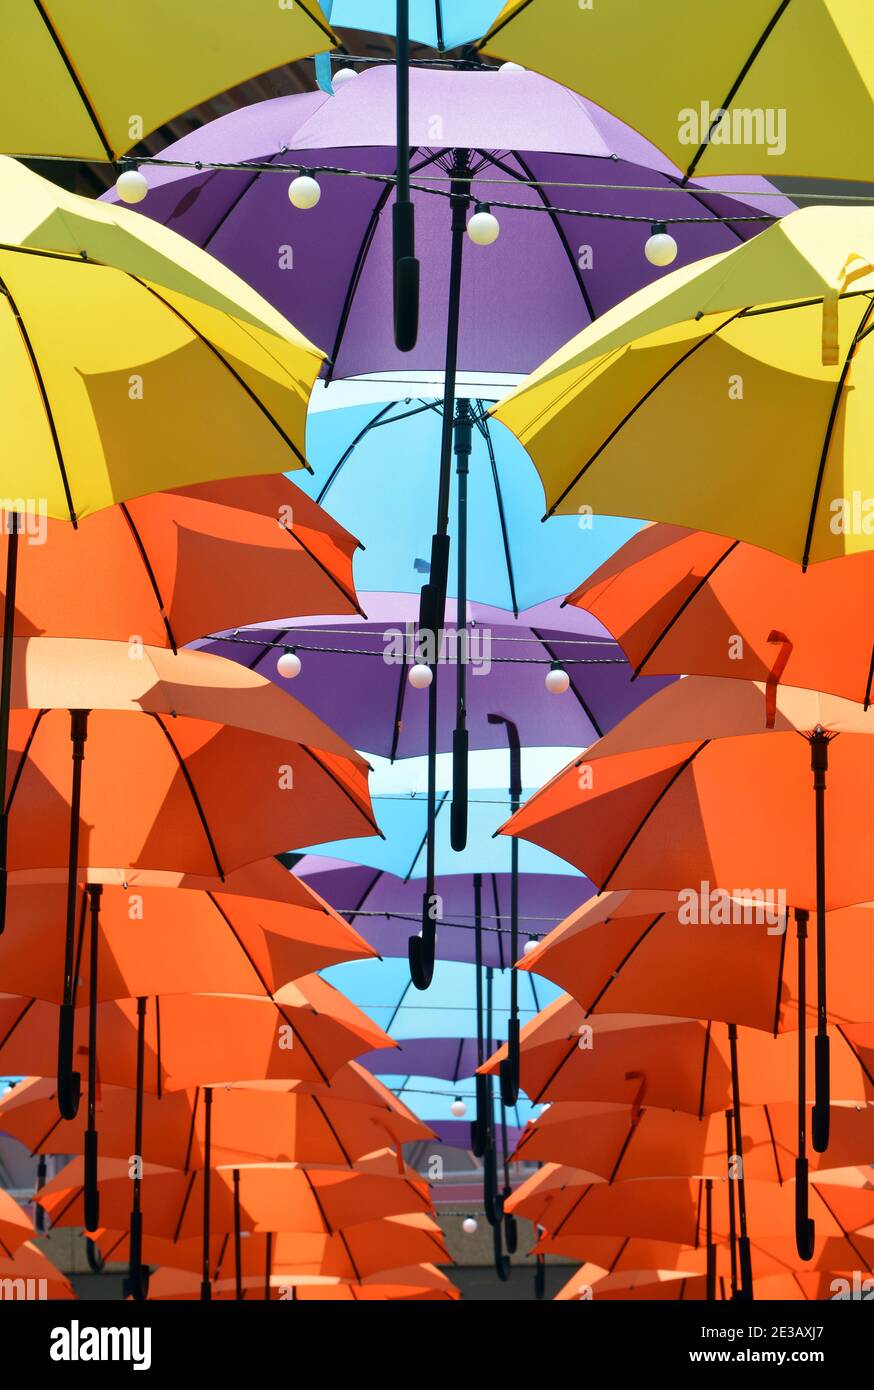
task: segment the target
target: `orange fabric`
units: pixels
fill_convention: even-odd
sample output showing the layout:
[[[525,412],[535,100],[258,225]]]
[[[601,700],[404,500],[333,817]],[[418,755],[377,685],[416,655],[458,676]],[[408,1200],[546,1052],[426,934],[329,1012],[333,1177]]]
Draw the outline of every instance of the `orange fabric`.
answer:
[[[221,481],[140,497],[85,517],[74,530],[67,521],[46,519],[44,536],[25,533],[19,541],[15,633],[20,636],[96,637],[127,642],[134,635],[150,645],[179,647],[211,632],[282,616],[358,612],[351,565],[359,543],[313,501],[281,475]],[[5,584],[7,538],[5,526],[0,535],[0,598]]]
[[[82,782],[80,863],[131,866],[214,876],[297,844],[375,833],[365,761],[312,713],[272,683],[233,662],[201,652],[172,652],[146,647],[141,659],[133,659],[127,643],[16,638],[7,794],[10,800],[9,865],[13,868],[59,867],[68,862],[71,770],[70,709],[90,709]]]
[[[346,1165],[383,1146],[388,1128],[400,1143],[428,1139],[432,1132],[402,1108],[378,1103],[375,1090],[370,1105],[338,1098],[329,1084],[305,1092],[292,1081],[263,1086],[219,1086],[213,1091],[211,1111],[211,1163],[215,1166],[264,1160]],[[154,1164],[188,1170],[203,1168],[205,1108],[203,1089],[144,1095],[142,1155]],[[82,1153],[87,1116],[83,1105],[75,1121],[58,1120],[55,1082],[49,1079],[29,1078],[0,1097],[0,1131],[14,1136],[32,1152],[68,1154]],[[96,1119],[101,1154],[108,1157],[129,1157],[134,1130],[135,1092],[127,1088],[102,1085]]]
[[[21,1245],[33,1236],[34,1230],[31,1221],[16,1201],[5,1189],[0,1189],[0,1256],[12,1258]]]
[[[16,1247],[13,1257],[0,1257],[0,1280],[44,1280],[46,1288],[45,1293],[46,1298],[52,1300],[70,1300],[76,1297],[69,1280],[52,1262],[43,1251],[28,1240]]]
[[[147,999],[145,1027],[145,1089],[151,1092],[185,1089],[197,1085],[267,1078],[324,1082],[345,1063],[372,1049],[394,1045],[391,1039],[337,990],[315,975],[283,987],[274,999],[239,995],[170,995]],[[0,995],[0,1074],[53,1075],[56,1067],[57,1007],[21,996]],[[102,1085],[136,1085],[137,1004],[132,998],[98,1004],[98,1067]],[[80,1070],[87,1061],[88,1009],[77,1008],[74,1056]]]
[[[242,1226],[258,1231],[286,1231],[311,1235],[330,1234],[360,1222],[412,1212],[431,1211],[430,1197],[418,1181],[355,1169],[272,1164],[240,1167],[240,1205]],[[202,1173],[186,1173],[146,1163],[143,1168],[144,1231],[149,1235],[182,1240],[203,1233]],[[82,1186],[85,1161],[77,1157],[43,1187],[37,1199],[55,1225],[83,1226]],[[130,1213],[131,1189],[128,1159],[102,1159],[98,1171],[102,1219],[116,1229],[123,1226]],[[233,1168],[211,1169],[210,1230],[217,1233],[234,1231]]]
[[[565,995],[551,1004],[521,1029],[521,1083],[532,1101],[592,1101],[633,1103],[643,1084],[642,1105],[707,1114],[723,1111],[731,1104],[731,1080],[727,1025],[693,1020],[629,1014],[596,1014],[587,1018],[582,1008]],[[743,1103],[756,1105],[796,1099],[797,1034],[784,1033],[775,1038],[757,1030],[738,1027],[738,1065]],[[874,1102],[874,1028],[848,1025],[834,1031],[831,1049],[832,1100]],[[506,1051],[505,1045],[482,1067],[485,1073],[495,1074]],[[813,1076],[813,1035],[808,1036],[808,1074]]]
[[[270,1299],[288,1301],[442,1301],[460,1300],[460,1293],[446,1277],[424,1267],[387,1271],[386,1281],[368,1283],[342,1282],[275,1277],[270,1288]],[[148,1300],[173,1299],[194,1300],[200,1298],[200,1279],[196,1274],[161,1268],[151,1277]],[[256,1276],[247,1276],[243,1282],[243,1298],[247,1301],[265,1300],[265,1280]],[[212,1285],[212,1299],[229,1301],[236,1299],[236,1284],[234,1280],[221,1280]]]
[[[868,552],[814,565],[806,573],[792,561],[748,544],[661,523],[645,527],[571,594],[569,602],[594,614],[621,644],[638,674],[690,673],[766,682],[779,655],[771,641],[771,629],[778,629],[792,644],[779,684],[822,690],[860,702],[866,699],[871,663],[871,637],[864,617],[874,606],[874,556]]]
[[[868,829],[874,816],[874,712],[840,698],[781,686],[777,694],[775,729],[766,729],[766,690],[761,685],[727,679],[688,677],[654,695],[547,784],[502,828],[551,850],[588,874],[599,888],[688,889],[706,882],[729,890],[785,890],[790,905],[811,908],[815,905],[814,800],[809,748],[803,735],[820,726],[830,735],[826,801],[828,866],[826,907],[835,908],[874,899],[874,862],[867,851]]]
[[[676,894],[630,890],[601,893],[574,912],[519,962],[518,968],[545,976],[573,995],[585,1008],[598,1013],[636,1012],[726,1020],[770,1031],[797,1028],[797,927],[790,912],[788,923],[773,904],[714,901],[703,904],[710,921],[701,921],[702,906],[695,904],[696,921],[689,921],[688,903]],[[874,907],[867,905],[840,909],[828,914],[830,1016],[838,1023],[867,1021],[873,1011],[869,983],[874,973]],[[815,999],[808,999],[808,1023],[816,1017]],[[809,971],[813,969],[813,951],[808,945]],[[725,922],[711,918],[731,915],[736,920]]]

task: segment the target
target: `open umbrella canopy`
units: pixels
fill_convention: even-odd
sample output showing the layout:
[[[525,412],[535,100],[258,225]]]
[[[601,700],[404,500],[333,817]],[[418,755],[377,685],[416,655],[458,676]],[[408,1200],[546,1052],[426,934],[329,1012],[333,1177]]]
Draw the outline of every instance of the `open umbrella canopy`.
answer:
[[[6,18],[6,40],[0,66],[0,149],[5,153],[111,161],[178,114],[266,70],[333,47],[337,40],[316,0],[302,0],[291,6],[267,6],[259,13],[244,13],[233,0],[218,0],[210,6],[208,43],[205,39],[203,9],[191,0],[150,0],[148,14],[121,15],[112,0],[95,0],[84,7],[73,0],[15,0]]]
[[[466,719],[471,749],[506,747],[506,732],[487,718],[497,710],[513,720],[525,745],[587,745],[662,685],[653,679],[631,683],[629,666],[621,650],[588,615],[551,603],[523,612],[515,622],[512,613],[479,604],[468,605],[465,623],[460,623],[456,604],[448,603],[439,664],[450,671],[462,663],[468,667]],[[293,685],[295,695],[359,749],[393,759],[425,753],[428,733],[428,695],[409,686],[410,667],[431,656],[418,631],[418,601],[404,594],[362,594],[367,619],[302,619],[235,630],[197,644],[288,686],[276,666],[286,646],[297,652],[303,666]],[[451,750],[455,708],[454,692],[448,690],[438,710],[438,752]],[[559,698],[548,691],[544,681],[556,661],[565,669],[571,685]],[[358,693],[354,703],[347,698],[350,687]]]
[[[14,161],[0,159],[0,273],[5,291],[0,326],[4,430],[0,486],[5,499],[23,499],[23,510],[74,521],[108,505],[146,493],[226,477],[280,472],[304,466],[304,432],[307,401],[323,355],[240,278],[183,239],[134,213],[70,194]]]
[[[642,1013],[707,1017],[777,1032],[798,1026],[798,941],[785,912],[778,904],[734,898],[722,892],[678,894],[638,891],[607,891],[580,907],[522,959],[518,968],[544,976],[572,994],[591,1013]],[[868,1022],[871,1010],[867,962],[874,964],[874,912],[869,904],[836,910],[827,916],[827,930],[834,967],[830,977],[829,1011],[835,1023]],[[683,972],[677,972],[677,960],[685,962]]]
[[[30,1241],[26,1241],[16,1247],[13,1254],[0,1257],[0,1275],[4,1289],[11,1289],[10,1297],[44,1297],[50,1300],[72,1300],[77,1296],[70,1281],[52,1261],[45,1252]],[[36,1288],[36,1294],[27,1291]]]
[[[776,682],[809,689],[822,689],[868,705],[874,674],[874,633],[869,617],[874,600],[874,556],[868,551],[819,564],[806,571],[769,551],[701,531],[655,523],[635,536],[571,594],[566,602],[587,611],[602,621],[628,655],[636,675],[677,672]]]
[[[305,1089],[295,1082],[257,1082],[215,1088],[211,1105],[210,1162],[216,1166],[264,1161],[348,1164],[384,1146],[388,1138],[396,1145],[431,1138],[431,1131],[374,1078],[359,1070],[371,1100],[345,1100],[341,1069],[336,1083]],[[202,1088],[144,1096],[142,1149],[150,1162],[188,1172],[205,1165],[205,1108]],[[83,1152],[84,1118],[66,1122],[58,1118],[54,1080],[30,1077],[7,1092],[0,1101],[0,1129],[26,1145],[31,1152],[69,1154]],[[101,1086],[97,1112],[101,1149],[105,1156],[123,1158],[130,1154],[135,1122],[135,1091],[123,1087]]]
[[[23,518],[24,543],[19,542],[15,597],[15,635],[87,637],[126,641],[135,633],[148,645],[180,647],[232,618],[241,624],[291,608],[295,615],[328,610],[350,614],[359,611],[351,572],[357,541],[285,477],[272,475],[242,480],[226,480],[133,499],[89,516],[73,528],[61,521]],[[8,528],[0,533],[0,585],[7,566]]]
[[[237,1281],[223,1280],[213,1284],[211,1298],[216,1299],[277,1299],[285,1301],[444,1301],[460,1299],[461,1294],[448,1278],[432,1266],[421,1265],[383,1271],[370,1282],[339,1281],[304,1275],[273,1275],[266,1288],[263,1276],[252,1275],[244,1277],[241,1296],[237,1292]],[[200,1280],[193,1274],[162,1268],[149,1283],[149,1299],[195,1299],[200,1297]]]
[[[684,262],[735,246],[792,205],[780,198],[742,200],[707,186],[679,188],[680,170],[633,131],[585,100],[530,72],[415,70],[410,75],[410,136],[422,307],[417,344],[408,354],[395,348],[390,315],[396,127],[395,74],[389,67],[364,71],[330,96],[322,92],[285,97],[230,113],[170,146],[161,157],[190,167],[147,168],[149,187],[141,211],[204,247],[252,284],[328,353],[327,380],[389,370],[443,370],[446,352],[446,298],[450,264],[451,178],[456,152],[465,152],[463,196],[495,204],[502,226],[501,239],[487,249],[471,246],[464,268],[458,368],[478,372],[525,372],[590,320],[659,274],[642,253],[652,223],[664,218],[692,217],[679,236]],[[289,210],[288,182],[300,168],[317,171],[324,190],[317,207]],[[290,173],[212,170],[209,163],[262,163]],[[330,173],[331,168],[367,174],[362,178]]]
[[[317,1167],[292,1164],[244,1164],[237,1168],[212,1169],[210,1230],[217,1233],[234,1231],[234,1171],[240,1174],[240,1219],[248,1229],[329,1235],[357,1222],[406,1213],[432,1210],[427,1185],[409,1178],[350,1168]],[[144,1211],[144,1231],[160,1237],[182,1239],[203,1234],[202,1172],[183,1172],[145,1163],[142,1176],[149,1196]],[[83,1162],[76,1157],[41,1189],[36,1199],[55,1225],[82,1225]],[[101,1204],[105,1219],[116,1228],[124,1223],[130,1210],[130,1184],[128,1159],[103,1159],[100,1164]]]
[[[713,23],[703,24],[697,0],[673,0],[656,7],[638,5],[635,0],[611,0],[610,5],[562,6],[547,0],[507,0],[481,45],[488,55],[518,61],[582,91],[650,138],[689,175],[694,173],[747,174],[755,171],[856,180],[869,177],[868,153],[874,133],[874,16],[851,0],[749,0],[713,15]]]
[[[188,994],[146,999],[144,1027],[144,1090],[153,1093],[245,1080],[284,1079],[326,1082],[340,1067],[370,1049],[391,1045],[388,1036],[340,993],[315,975],[284,986],[273,999],[254,996]],[[52,1033],[56,1028],[58,1009],[49,1003],[5,994],[0,997],[0,1071],[5,1075],[55,1075],[57,1051]],[[136,1000],[126,999],[101,1003],[97,1008],[98,1070],[102,1085],[136,1086],[138,1017]],[[73,1055],[88,1060],[87,1011],[80,1007],[76,1011]]]
[[[383,956],[404,955],[410,924],[420,922],[422,886],[420,879],[406,879],[368,866],[307,854],[294,863],[294,874],[314,889]],[[563,921],[593,890],[587,881],[560,873],[520,874],[519,879],[519,929],[526,943],[544,936]],[[477,921],[474,874],[448,874],[438,877],[435,887],[441,904],[439,955],[440,959],[475,962]],[[510,949],[511,878],[508,873],[482,874],[482,952],[484,965],[503,969],[512,964]]]
[[[805,564],[872,548],[871,529],[855,516],[871,489],[865,385],[874,360],[866,329],[873,311],[874,211],[867,208],[815,207],[794,212],[747,244],[676,271],[611,310],[547,361],[494,411],[525,445],[541,476],[549,514],[587,511],[639,516],[735,537]],[[707,438],[707,468],[701,468],[701,438]]]
[[[374,833],[364,760],[306,709],[263,678],[206,653],[168,651],[135,644],[53,638],[15,640],[9,767],[9,859],[12,867],[59,867],[69,860],[71,710],[88,710],[82,768],[80,862],[168,869],[219,876],[272,850],[287,848],[317,825],[329,833]]]
[[[6,1259],[13,1258],[16,1252],[34,1233],[32,1222],[12,1196],[4,1189],[0,1189],[0,1252]]]
[[[589,1017],[577,1003],[565,995],[550,1004],[521,1030],[521,1084],[532,1101],[591,1101],[645,1105],[705,1116],[726,1110],[732,1103],[730,1050],[727,1024],[650,1015],[596,1014]],[[750,1106],[797,1100],[793,1068],[798,1049],[798,1034],[782,1034],[775,1038],[758,1030],[738,1027],[738,1065],[743,1101]],[[835,1031],[832,1053],[832,1097],[863,1104],[874,1100],[874,1039],[870,1025],[848,1025]],[[502,1046],[482,1070],[495,1075],[507,1049]],[[808,1032],[806,1044],[811,1070],[815,1039]]]
[[[440,50],[449,50],[483,35],[500,8],[499,0],[409,0],[409,23],[411,39]],[[328,0],[321,8],[333,25],[394,35],[396,29],[396,0]],[[336,60],[342,65],[342,57]]]

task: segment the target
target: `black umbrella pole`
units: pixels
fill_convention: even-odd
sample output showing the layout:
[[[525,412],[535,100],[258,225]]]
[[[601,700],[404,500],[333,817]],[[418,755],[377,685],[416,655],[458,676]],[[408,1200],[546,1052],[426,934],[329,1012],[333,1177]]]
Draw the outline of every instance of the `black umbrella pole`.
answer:
[[[818,728],[811,737],[811,762],[815,799],[816,910],[817,1006],[817,1030],[815,1042],[815,1099],[812,1118],[812,1148],[819,1153],[826,1152],[829,1142],[830,1118],[830,1063],[827,1018],[826,866],[825,843],[825,801],[829,739],[824,730]]]
[[[98,1179],[98,1134],[96,1128],[97,1049],[99,924],[102,884],[89,884],[87,888],[90,916],[89,1009],[88,1052],[87,1126],[84,1136],[84,1218],[86,1231],[96,1231],[100,1224],[99,1213],[100,1209]]]
[[[142,1241],[143,1229],[141,1203],[143,1131],[143,1112],[146,998],[137,998],[137,1048],[134,1149],[135,1175],[133,1181],[133,1201],[130,1219],[129,1246],[129,1267],[128,1276],[124,1283],[124,1296],[130,1296],[137,1301],[142,1301],[147,1297],[149,1279],[142,1263]]]
[[[485,1059],[485,1045],[483,1011],[483,960],[482,937],[482,874],[473,874],[475,934],[475,976],[477,1044],[477,1067],[481,1067]],[[476,1118],[471,1127],[471,1148],[475,1157],[483,1157],[488,1147],[490,1122],[488,1110],[490,1087],[489,1078],[478,1071],[475,1079],[476,1093]]]
[[[729,1239],[731,1282],[732,1299],[738,1299],[738,1277],[736,1231],[735,1199],[734,1184],[729,1175],[727,1183],[727,1192],[729,1212]],[[725,1111],[727,1155],[731,1153],[733,1145],[733,1117],[731,1109]]]
[[[47,1162],[45,1154],[40,1154],[38,1158],[36,1187],[34,1196],[37,1196],[45,1184],[47,1175]],[[35,1228],[38,1234],[45,1233],[45,1210],[38,1204],[35,1209]]]
[[[456,852],[464,851],[467,843],[468,819],[468,770],[469,734],[466,725],[467,703],[466,695],[469,634],[467,620],[468,480],[472,443],[472,427],[469,401],[458,403],[455,426],[455,447],[458,494],[457,572],[456,671],[456,724],[453,736],[453,791],[451,813],[451,847]]]
[[[240,1302],[243,1298],[242,1272],[241,1265],[242,1261],[241,1254],[242,1244],[241,1221],[240,1192],[240,1170],[236,1167],[233,1171],[234,1230],[235,1284],[235,1299]]]
[[[59,1108],[62,1118],[72,1121],[78,1112],[81,1086],[81,1076],[73,1068],[74,1029],[75,1023],[75,993],[74,970],[81,794],[83,768],[87,731],[88,711],[74,709],[71,713],[72,776],[66,918],[65,957],[63,999],[59,1013],[57,1086]]]
[[[809,1216],[809,1172],[806,1151],[806,953],[809,913],[805,910],[795,909],[797,935],[798,965],[798,983],[797,992],[799,1021],[798,1034],[798,1125],[797,1154],[795,1168],[795,1191],[796,1203],[795,1222],[796,1246],[799,1257],[806,1261],[813,1258],[815,1239],[815,1225]]]
[[[753,1299],[753,1285],[750,1244],[747,1228],[747,1217],[740,1093],[739,1086],[739,1072],[737,1052],[737,1029],[735,1024],[728,1024],[732,1085],[732,1102],[735,1135],[734,1154],[738,1167],[736,1180],[737,1184],[739,1232],[738,1245],[738,1256],[740,1276],[739,1297],[749,1300]]]
[[[715,1301],[716,1291],[716,1248],[713,1241],[712,1218],[712,1196],[713,1180],[708,1178],[705,1182],[706,1226],[706,1298],[708,1302]]]
[[[393,211],[394,317],[394,334],[397,350],[408,352],[415,348],[418,332],[420,275],[419,263],[415,256],[415,213],[410,194],[409,89],[409,0],[397,0],[396,17],[397,184],[395,205]]]
[[[520,1084],[520,1028],[518,1010],[518,975],[514,967],[510,974],[510,1016],[508,1022],[507,1057],[500,1065],[501,1096],[505,1105],[514,1106],[518,1099]],[[488,714],[488,722],[494,724],[503,724],[506,730],[510,754],[510,805],[512,815],[520,808],[522,790],[521,763],[521,741],[516,723],[499,714]],[[518,842],[514,837],[511,841],[511,926],[510,957],[514,966],[519,953],[518,930],[518,895],[519,857]]]
[[[11,690],[14,644],[19,536],[19,516],[13,512],[9,516],[2,658],[0,670],[0,792],[2,796],[2,809],[0,813],[0,934],[4,930],[6,914],[8,822],[6,807],[6,789],[8,761],[9,730],[11,710]]]
[[[211,1191],[211,1155],[212,1087],[206,1087],[204,1091],[205,1113],[204,1165],[203,1172],[203,1220],[202,1243],[202,1275],[200,1297],[201,1301],[211,1301],[210,1261]]]
[[[420,991],[428,990],[432,981],[436,957],[436,934],[438,907],[436,888],[436,830],[437,706],[438,676],[439,667],[435,664],[431,669],[432,681],[429,690],[427,820],[426,843],[426,874],[420,934],[408,939],[408,959],[412,984]]]

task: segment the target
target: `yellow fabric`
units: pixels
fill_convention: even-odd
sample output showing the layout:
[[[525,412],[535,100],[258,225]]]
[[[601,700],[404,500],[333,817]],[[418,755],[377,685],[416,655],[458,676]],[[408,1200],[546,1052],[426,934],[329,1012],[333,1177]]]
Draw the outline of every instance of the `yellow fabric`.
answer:
[[[307,403],[324,356],[251,288],[212,257],[174,233],[131,211],[68,194],[9,158],[0,162],[0,500],[22,500],[34,509],[44,498],[50,516],[71,517],[65,474],[77,518],[136,495],[226,477],[292,469],[302,465]]]
[[[549,511],[572,513],[582,510],[663,521],[743,539],[796,560],[818,561],[874,547],[874,308],[874,211],[815,207],[796,212],[740,248],[676,271],[615,307],[559,351],[493,411],[518,436],[539,469]],[[823,306],[846,259],[849,245],[866,263],[848,291],[836,301],[839,361],[831,366],[822,363]],[[822,474],[808,554],[807,537],[822,464]]]
[[[133,5],[114,0],[42,0],[40,9],[32,0],[3,0],[0,54],[0,152],[21,155],[47,154],[103,161],[120,155],[171,118],[262,72],[333,47],[338,43],[315,0],[266,0],[149,0]]]
[[[485,53],[533,68],[591,98],[648,137],[685,172],[709,130],[700,130],[702,102],[715,114],[726,103],[731,113],[696,167],[700,175],[757,173],[869,180],[874,142],[874,6],[867,0],[788,0],[733,97],[727,99],[780,7],[780,0],[731,0],[730,5],[680,0],[510,0],[484,40]]]

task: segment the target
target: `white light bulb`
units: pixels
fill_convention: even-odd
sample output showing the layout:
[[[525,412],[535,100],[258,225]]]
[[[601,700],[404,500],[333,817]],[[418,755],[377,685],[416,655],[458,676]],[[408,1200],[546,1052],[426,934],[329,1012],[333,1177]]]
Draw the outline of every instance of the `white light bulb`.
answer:
[[[513,72],[524,72],[525,68],[520,64],[510,61],[506,61],[499,66],[498,71],[506,73]]]
[[[475,1234],[478,1229],[478,1223],[474,1218],[470,1217],[464,1219],[462,1226],[464,1232],[469,1235]]]
[[[279,658],[277,662],[277,671],[279,675],[285,679],[294,679],[299,675],[302,668],[302,664],[300,659],[295,652],[290,651],[286,651]]]
[[[146,178],[139,170],[129,169],[122,172],[117,179],[115,187],[121,201],[128,204],[136,204],[142,201],[147,195],[149,188]]]
[[[358,72],[354,69],[348,67],[337,70],[332,76],[332,85],[335,91],[359,76]]]
[[[459,1098],[452,1102],[450,1109],[452,1114],[455,1118],[463,1118],[467,1112],[467,1107],[465,1103],[462,1099]]]
[[[319,203],[321,196],[321,188],[316,179],[309,175],[299,175],[291,182],[288,192],[289,199],[298,210],[308,210],[313,208]]]
[[[545,687],[548,693],[555,695],[564,693],[569,689],[570,679],[568,673],[560,664],[554,663],[545,678]]]
[[[668,232],[665,224],[657,223],[652,226],[651,234],[644,247],[645,256],[650,263],[658,267],[664,267],[673,263],[678,253],[678,246],[676,240]]]
[[[486,205],[478,205],[477,209],[467,223],[467,231],[470,238],[477,246],[488,246],[494,244],[500,234],[500,223]]]
[[[529,955],[536,949],[540,943],[537,939],[531,938],[525,944],[523,950],[523,955]]]
[[[421,690],[426,689],[431,685],[433,677],[430,667],[422,663],[417,663],[410,668],[408,679],[411,686],[415,689]]]

